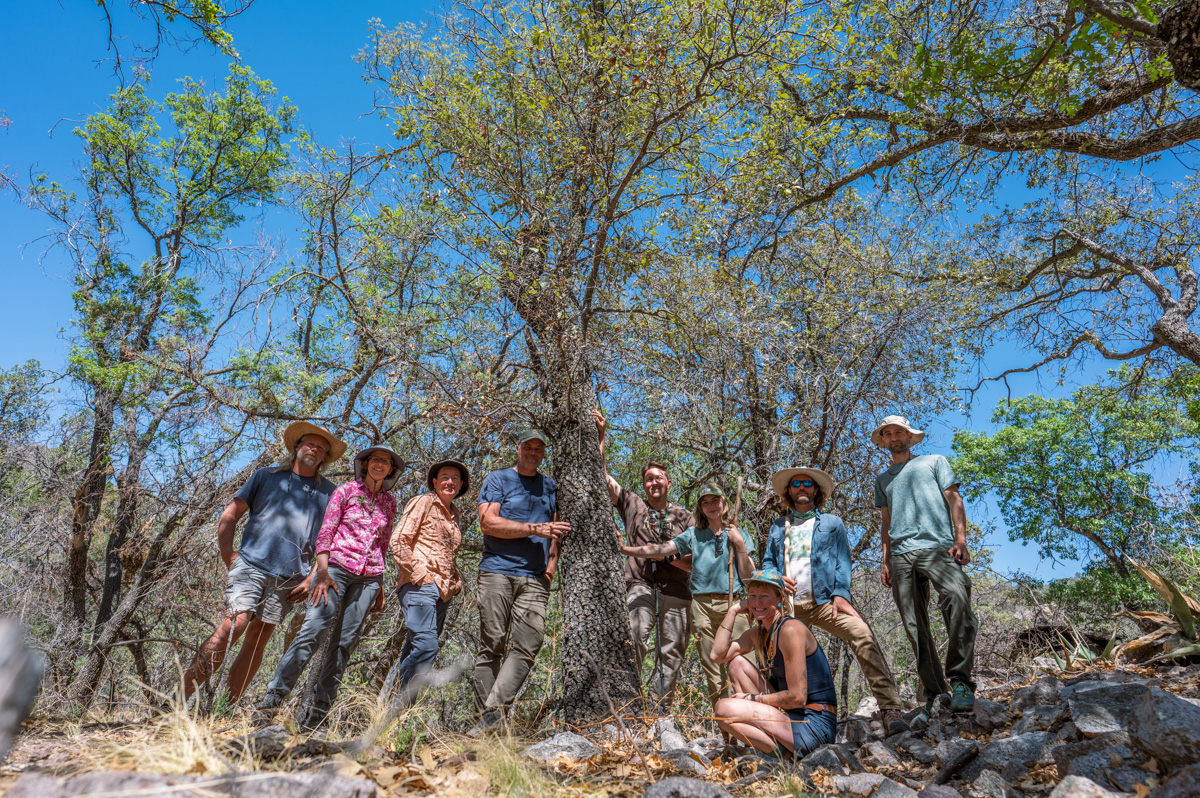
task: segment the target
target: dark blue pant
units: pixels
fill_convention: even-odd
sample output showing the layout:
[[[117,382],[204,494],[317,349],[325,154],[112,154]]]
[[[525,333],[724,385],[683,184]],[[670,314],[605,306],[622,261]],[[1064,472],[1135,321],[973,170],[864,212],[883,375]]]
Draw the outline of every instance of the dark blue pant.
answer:
[[[415,675],[431,667],[438,651],[438,641],[444,625],[448,602],[441,599],[437,585],[433,583],[419,587],[410,583],[399,588],[398,596],[402,609],[407,630],[406,641],[399,658],[388,677],[380,694],[380,701],[388,701],[394,693],[401,693]]]

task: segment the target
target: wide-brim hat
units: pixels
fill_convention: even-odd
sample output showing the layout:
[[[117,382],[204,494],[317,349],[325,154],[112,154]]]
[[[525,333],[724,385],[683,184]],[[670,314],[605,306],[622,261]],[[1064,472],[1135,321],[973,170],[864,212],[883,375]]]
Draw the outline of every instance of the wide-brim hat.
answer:
[[[458,459],[450,458],[446,458],[433,463],[429,468],[427,472],[427,485],[431,491],[435,491],[434,484],[435,477],[440,469],[446,466],[454,466],[459,470],[462,480],[461,486],[455,498],[461,497],[468,491],[470,484],[470,476],[468,467]]]
[[[913,444],[919,443],[925,438],[925,432],[919,429],[913,428],[909,423],[906,418],[898,415],[890,415],[885,417],[871,434],[871,440],[874,445],[882,447],[884,445],[880,436],[881,430],[888,426],[895,425],[903,427],[913,435]]]
[[[788,495],[788,483],[793,479],[799,476],[807,477],[813,480],[820,486],[823,496],[827,499],[831,496],[835,487],[835,483],[831,476],[820,469],[808,467],[794,467],[780,470],[773,475],[771,481],[773,488],[780,499],[786,499]]]
[[[287,426],[282,435],[283,444],[289,453],[294,452],[299,441],[306,435],[313,434],[325,438],[330,445],[329,450],[322,464],[327,464],[341,458],[348,448],[346,443],[337,436],[325,429],[307,421],[295,421]]]
[[[362,450],[355,455],[354,462],[354,473],[357,480],[363,480],[366,475],[366,461],[373,452],[383,452],[391,456],[393,467],[391,471],[381,484],[380,489],[384,491],[389,491],[396,485],[406,464],[402,457],[388,446],[384,445],[375,445]]]

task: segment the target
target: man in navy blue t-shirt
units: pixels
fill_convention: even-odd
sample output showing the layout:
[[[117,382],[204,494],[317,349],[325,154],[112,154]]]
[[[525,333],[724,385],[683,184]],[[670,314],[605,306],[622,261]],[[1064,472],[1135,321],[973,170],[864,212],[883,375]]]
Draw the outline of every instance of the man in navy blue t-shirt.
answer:
[[[529,430],[518,438],[516,466],[488,474],[480,490],[478,514],[484,537],[484,552],[479,568],[480,645],[473,677],[477,706],[483,717],[469,733],[474,736],[499,726],[528,675],[544,640],[544,624],[550,583],[555,572],[561,538],[569,529],[569,523],[557,520],[556,481],[538,472],[545,455],[545,439],[540,432]]]

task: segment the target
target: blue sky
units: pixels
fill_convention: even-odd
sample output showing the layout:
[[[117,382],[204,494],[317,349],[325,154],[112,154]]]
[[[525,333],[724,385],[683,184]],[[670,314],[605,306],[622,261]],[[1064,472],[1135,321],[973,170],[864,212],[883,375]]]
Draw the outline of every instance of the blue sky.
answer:
[[[0,168],[24,186],[31,168],[68,180],[81,150],[72,130],[90,114],[107,107],[107,98],[119,85],[106,58],[107,29],[94,0],[9,1],[3,4],[5,24],[0,34],[0,111],[10,124],[0,130]],[[387,142],[387,129],[371,115],[373,94],[354,58],[367,41],[370,20],[377,17],[389,28],[404,22],[433,24],[438,5],[431,2],[383,2],[379,0],[346,0],[336,3],[301,0],[260,0],[229,26],[244,63],[273,84],[298,107],[303,124],[321,144],[331,145],[351,139],[367,145]],[[0,200],[0,270],[6,294],[5,313],[0,314],[0,369],[35,357],[51,370],[62,366],[65,348],[60,331],[71,315],[70,292],[61,263],[41,260],[46,222],[8,197]],[[186,75],[218,84],[226,74],[228,59],[204,45],[185,53],[166,46],[152,65],[154,97],[173,89],[173,81]],[[992,406],[1007,393],[1004,385],[994,384],[980,393],[970,414],[946,418],[929,425],[930,436],[922,451],[948,454],[954,428],[987,429]],[[1000,538],[993,541],[999,570],[1016,568],[1045,577],[1065,576],[1075,569],[1036,564],[1036,552]],[[1094,381],[1105,364],[1092,364],[1062,386],[1054,378],[1019,375],[1010,381],[1014,397],[1033,392],[1064,395],[1076,385]],[[295,247],[299,240],[291,219],[280,211],[277,225]],[[995,512],[984,506],[969,508],[973,521],[982,522]],[[1005,358],[992,358],[987,367],[991,373],[1003,369]],[[135,35],[145,30],[132,24],[124,30]],[[123,49],[131,55],[135,43],[124,40]],[[1007,350],[1015,365],[1021,353]]]

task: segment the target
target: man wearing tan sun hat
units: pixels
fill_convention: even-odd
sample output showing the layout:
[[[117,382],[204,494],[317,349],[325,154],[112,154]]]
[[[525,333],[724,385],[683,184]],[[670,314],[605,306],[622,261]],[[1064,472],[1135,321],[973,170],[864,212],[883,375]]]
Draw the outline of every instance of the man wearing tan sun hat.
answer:
[[[928,716],[937,694],[952,691],[950,710],[965,714],[974,711],[974,682],[972,674],[977,621],[971,607],[971,581],[962,568],[972,561],[965,539],[966,517],[958,480],[946,458],[936,454],[915,455],[910,448],[925,439],[924,431],[913,428],[903,416],[891,415],[884,418],[870,437],[874,444],[890,451],[892,465],[875,479],[875,506],[881,509],[882,585],[891,588],[909,640],[915,652],[921,689],[919,696],[925,698],[924,716]],[[948,637],[944,670],[930,629],[928,606],[931,587],[936,590]]]
[[[184,696],[189,696],[221,665],[228,650],[245,633],[245,641],[229,671],[228,688],[231,702],[237,701],[261,665],[262,654],[273,631],[291,609],[291,603],[306,597],[309,586],[309,567],[316,540],[334,484],[320,475],[323,468],[343,455],[348,446],[333,433],[307,421],[295,421],[284,430],[282,440],[287,453],[280,464],[258,469],[229,503],[219,519],[217,535],[220,555],[228,570],[225,598],[228,613],[213,634],[201,647],[184,676]],[[235,552],[233,546],[237,523],[249,511],[249,516],[243,530],[240,549]]]
[[[762,564],[763,570],[773,568],[783,574],[785,589],[794,601],[793,615],[808,625],[822,629],[845,641],[852,649],[879,705],[882,723],[888,735],[908,731],[894,678],[869,626],[852,606],[850,599],[851,562],[847,535],[841,518],[820,511],[834,490],[834,481],[826,472],[815,468],[798,467],[779,470],[771,480],[785,514],[775,521],[769,531]]]

